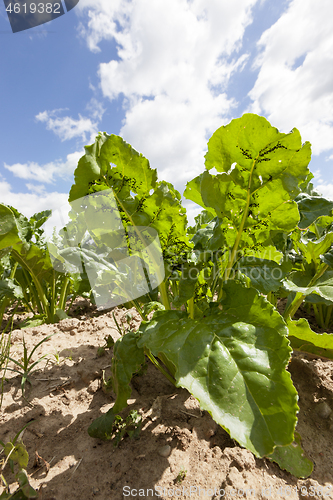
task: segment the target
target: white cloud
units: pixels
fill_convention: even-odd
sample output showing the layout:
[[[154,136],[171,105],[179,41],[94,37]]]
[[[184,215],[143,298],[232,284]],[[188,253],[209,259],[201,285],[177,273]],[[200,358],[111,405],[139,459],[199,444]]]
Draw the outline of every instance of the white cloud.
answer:
[[[186,181],[203,170],[207,138],[220,126],[230,120],[230,114],[236,103],[226,93],[230,77],[235,71],[241,71],[247,56],[239,53],[245,28],[251,21],[251,9],[257,0],[236,0],[230,2],[195,0],[171,0],[137,1],[81,0],[78,6],[78,13],[88,11],[89,20],[86,26],[81,25],[81,33],[92,51],[99,51],[98,44],[103,40],[114,40],[117,45],[117,59],[101,64],[99,70],[101,88],[104,95],[111,100],[124,96],[125,117],[121,131],[122,136],[149,159],[152,167],[159,169],[159,177],[171,181],[182,193]]]
[[[314,186],[316,190],[320,193],[326,198],[332,200],[333,200],[333,185],[332,183],[328,184],[318,184],[314,183]]]
[[[322,177],[321,172],[318,168],[317,170],[313,171],[314,178],[311,181],[314,186],[315,190],[322,194],[325,198],[333,200],[333,184],[331,183],[325,183],[325,182]]]
[[[4,163],[4,167],[8,170],[15,176],[22,179],[31,180],[49,184],[54,182],[57,177],[64,179],[70,179],[73,174],[79,159],[84,153],[84,151],[68,154],[65,162],[59,161],[51,162],[44,165],[40,165],[34,162],[29,162],[25,164],[18,163],[11,165]]]
[[[67,116],[65,117],[58,117],[57,115],[60,110],[55,110],[51,111],[40,112],[36,117],[37,120],[46,124],[46,128],[52,131],[63,141],[69,140],[77,137],[81,137],[83,141],[86,141],[86,133],[92,135],[96,135],[98,131],[97,123],[90,121],[92,119],[83,117],[79,113],[79,119],[77,120]]]
[[[101,102],[100,102],[95,98],[93,97],[89,102],[86,107],[87,110],[93,119],[100,121],[102,118],[106,110],[103,106]]]
[[[26,183],[26,186],[28,190],[40,195],[44,195],[46,191],[45,187],[42,183],[42,185],[37,185],[30,183]]]
[[[250,95],[253,100],[252,111],[267,116],[270,121],[279,128],[287,132],[294,126],[299,129],[304,140],[309,140],[312,144],[313,153],[317,154],[333,148],[332,140],[333,132],[333,33],[332,29],[333,3],[329,0],[323,0],[317,5],[311,0],[293,0],[286,11],[275,24],[263,33],[259,42],[260,54],[255,61],[255,67],[259,69],[258,77]]]
[[[46,210],[55,210],[59,208],[59,206],[67,204],[68,194],[55,192],[37,194],[39,193],[14,193],[10,184],[4,180],[0,180],[1,203],[3,203],[14,207],[25,216],[29,218],[35,213]]]

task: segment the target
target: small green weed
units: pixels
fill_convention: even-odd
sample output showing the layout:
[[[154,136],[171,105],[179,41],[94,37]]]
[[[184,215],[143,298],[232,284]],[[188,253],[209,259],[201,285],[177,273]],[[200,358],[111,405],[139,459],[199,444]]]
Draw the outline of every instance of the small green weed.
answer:
[[[8,367],[7,369],[15,372],[22,376],[21,384],[22,396],[25,397],[25,385],[27,381],[31,384],[29,376],[35,369],[36,365],[40,363],[44,358],[48,356],[48,354],[43,355],[39,359],[32,363],[31,362],[32,357],[37,348],[55,334],[51,334],[40,341],[32,350],[30,354],[29,354],[26,346],[24,336],[23,339],[23,358],[19,361],[13,358],[9,357],[8,356],[8,360],[12,361],[18,368],[12,368]]]
[[[22,436],[26,427],[35,421],[31,421],[22,428],[16,435],[13,440],[6,443],[6,444],[0,440],[0,443],[3,448],[1,452],[5,454],[6,458],[2,460],[0,472],[0,479],[3,490],[0,496],[0,500],[19,500],[34,499],[38,497],[38,493],[33,489],[29,483],[29,479],[26,470],[29,460],[29,456],[25,446],[22,441]],[[8,462],[12,473],[15,474],[15,465],[18,465],[18,471],[15,476],[19,486],[14,493],[10,492],[8,484],[3,474],[5,468]]]
[[[137,439],[140,435],[142,423],[142,416],[135,410],[131,410],[125,420],[119,415],[114,413],[111,408],[108,412],[100,416],[92,425],[89,429],[94,433],[94,427],[95,425],[98,429],[103,428],[103,439],[108,441],[114,439],[114,445],[117,447],[122,438],[128,435],[131,439],[133,438]]]
[[[185,480],[187,473],[187,469],[186,471],[183,467],[178,474],[175,480],[175,482],[179,484],[180,483]]]
[[[1,408],[3,397],[3,386],[5,378],[5,376],[8,364],[10,349],[10,333],[5,339],[5,335],[6,334],[2,333],[0,341],[0,394],[1,392],[0,401],[0,408]]]
[[[103,357],[106,353],[106,349],[110,349],[114,346],[114,342],[113,338],[109,335],[103,340],[105,340],[105,344],[97,349],[97,357]]]
[[[135,410],[131,410],[125,421],[120,415],[116,415],[113,425],[114,442],[114,446],[117,447],[122,438],[124,438],[127,434],[131,439],[133,438],[137,439],[139,436],[141,431],[142,419],[141,415]]]

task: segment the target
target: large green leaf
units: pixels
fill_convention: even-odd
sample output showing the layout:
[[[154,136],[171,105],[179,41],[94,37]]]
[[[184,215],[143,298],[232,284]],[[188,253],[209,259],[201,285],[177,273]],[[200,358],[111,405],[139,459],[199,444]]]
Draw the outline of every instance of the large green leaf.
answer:
[[[81,158],[75,171],[75,183],[70,190],[69,201],[72,202],[89,194],[108,189],[112,189],[124,226],[149,226],[157,231],[163,252],[169,251],[173,248],[176,254],[186,250],[190,246],[185,232],[186,222],[186,211],[181,205],[181,196],[171,184],[164,181],[157,183],[157,177],[156,170],[151,169],[148,160],[136,151],[120,137],[103,133],[99,135],[93,145],[86,147],[86,154]],[[103,217],[107,220],[108,214]]]
[[[276,462],[281,468],[286,470],[295,476],[299,478],[304,478],[309,477],[313,470],[313,463],[306,456],[304,451],[301,446],[301,438],[299,434],[295,432],[295,441],[289,445],[282,447],[276,447],[273,453],[268,456],[269,459]]]
[[[117,397],[113,410],[116,413],[122,410],[127,404],[127,400],[130,396],[131,390],[129,383],[134,373],[138,372],[145,360],[143,348],[139,348],[137,344],[138,340],[138,334],[134,332],[130,331],[117,341],[114,347],[114,352],[112,362],[113,387]]]
[[[324,299],[333,302],[333,270],[328,270],[324,272],[322,276],[318,278],[313,286],[308,286],[311,280],[312,276],[309,270],[306,272],[294,272],[290,274],[288,278],[284,282],[284,287],[288,290],[294,292],[298,292],[305,296],[309,296],[312,294],[318,295]]]
[[[16,223],[15,217],[11,209],[6,206],[1,204],[0,207],[0,249],[12,246],[14,244],[20,241],[20,238],[18,234],[18,229]]]
[[[115,417],[117,413],[127,406],[127,400],[131,394],[131,389],[129,385],[134,373],[138,372],[145,359],[143,348],[137,347],[138,334],[132,332],[128,332],[115,343],[114,349],[114,353],[112,361],[112,384],[117,397],[116,401],[113,407],[105,414],[96,419],[90,426],[88,430],[89,436],[105,440],[111,439]]]
[[[301,216],[301,219],[298,225],[299,228],[302,229],[308,228],[317,218],[324,216],[329,216],[333,209],[333,201],[328,200],[320,196],[312,196],[306,193],[301,193],[296,199]]]
[[[297,321],[288,320],[287,323],[289,330],[289,338],[292,348],[299,351],[308,352],[313,354],[331,359],[333,359],[333,335],[325,333],[319,334],[313,331],[310,327],[308,321],[304,318],[302,318]]]
[[[15,284],[14,280],[10,279],[5,279],[7,280],[0,280],[0,301],[6,297],[12,300],[13,299],[22,299],[24,296],[22,292],[22,288],[19,285]]]
[[[320,263],[320,256],[328,251],[331,247],[333,243],[333,232],[329,232],[318,239],[314,241],[309,239],[305,236],[301,237],[296,243],[297,247],[301,250],[304,257],[307,263],[309,264],[317,262]]]
[[[36,214],[31,218],[31,222],[14,208],[10,208],[0,204],[0,249],[8,246],[12,246],[12,257],[24,268],[41,282],[42,278],[46,280],[52,278],[52,265],[48,254],[45,249],[37,244],[32,242],[31,238],[34,233],[35,228],[34,224],[38,225],[40,221],[45,222],[50,214],[50,211],[41,212],[40,214]]]
[[[200,402],[202,408],[210,412],[215,421],[225,428],[235,440],[258,456],[270,454],[277,445],[282,446],[290,444],[293,440],[297,408],[297,394],[286,368],[291,352],[286,336],[288,331],[284,321],[275,309],[253,289],[244,288],[235,282],[228,282],[223,289],[227,297],[222,301],[223,311],[216,307],[207,312],[200,320],[191,320],[185,313],[178,311],[156,312],[150,323],[141,326],[142,336],[137,345],[147,347],[155,356],[164,355],[174,366],[177,385],[187,388]]]
[[[13,245],[12,255],[15,260],[42,284],[42,280],[49,281],[53,278],[53,267],[49,255],[47,251],[40,248],[34,243],[25,244],[20,242]]]
[[[254,255],[262,245],[269,245],[271,237],[278,231],[289,232],[295,228],[299,220],[299,214],[295,197],[299,194],[301,185],[307,178],[309,171],[307,167],[311,154],[309,142],[303,145],[299,132],[295,129],[289,134],[279,133],[265,118],[246,113],[242,118],[234,120],[228,125],[220,128],[214,133],[208,144],[208,152],[206,156],[206,170],[215,168],[219,175],[212,175],[206,171],[188,184],[183,196],[196,202],[219,218],[219,224],[214,227],[214,233],[211,238],[221,246],[233,248],[233,253],[244,250],[247,255]],[[266,255],[266,259],[275,260]],[[209,241],[208,248],[212,247]]]
[[[272,291],[276,291],[280,288],[282,279],[289,273],[293,265],[289,262],[283,262],[280,266],[275,262],[270,260],[260,259],[250,256],[252,257],[245,257],[239,261],[239,270],[250,278],[252,286],[265,295]]]

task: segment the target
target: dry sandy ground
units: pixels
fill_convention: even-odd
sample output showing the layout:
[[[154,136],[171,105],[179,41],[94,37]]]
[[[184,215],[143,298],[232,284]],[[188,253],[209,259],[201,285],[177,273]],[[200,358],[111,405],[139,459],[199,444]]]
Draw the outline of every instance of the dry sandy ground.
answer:
[[[314,470],[309,479],[299,480],[267,459],[257,459],[248,451],[238,446],[221,427],[217,426],[207,412],[201,412],[198,403],[186,390],[176,389],[151,365],[144,374],[133,378],[131,401],[123,416],[134,408],[142,414],[143,426],[139,440],[124,439],[116,449],[111,442],[103,442],[89,437],[87,430],[90,422],[113,406],[114,394],[102,392],[101,381],[103,370],[108,374],[111,352],[102,357],[97,357],[97,349],[104,344],[104,339],[109,335],[116,339],[118,334],[111,312],[99,316],[83,304],[76,311],[76,317],[51,325],[13,331],[11,354],[19,359],[22,354],[23,333],[29,351],[50,333],[57,333],[39,347],[35,359],[45,353],[50,353],[31,376],[32,386],[28,385],[26,394],[30,405],[21,397],[20,378],[10,371],[4,389],[4,398],[1,413],[0,440],[9,441],[29,420],[35,420],[24,432],[23,440],[30,455],[28,470],[33,487],[39,490],[39,500],[117,500],[128,498],[159,498],[166,499],[187,498],[205,500],[218,498],[293,499],[333,499],[333,413],[323,412],[323,402],[333,409],[333,362],[310,358],[302,355],[293,356],[289,367],[293,381],[299,393],[300,414],[297,429],[302,437],[302,445],[307,455],[314,462]],[[116,309],[115,313],[119,323],[125,328],[137,328],[139,323],[136,317],[128,324],[124,310]]]

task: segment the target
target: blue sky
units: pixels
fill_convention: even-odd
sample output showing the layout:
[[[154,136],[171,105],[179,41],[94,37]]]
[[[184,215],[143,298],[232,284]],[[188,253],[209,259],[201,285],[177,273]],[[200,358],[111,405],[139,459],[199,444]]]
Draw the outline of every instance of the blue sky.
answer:
[[[333,199],[333,36],[332,28],[333,4],[330,0],[321,0],[320,8],[311,0],[289,0],[277,2],[270,0],[152,0],[80,0],[79,4],[65,15],[39,27],[13,34],[2,1],[0,7],[1,74],[0,79],[0,202],[12,205],[27,216],[41,210],[54,209],[67,202],[68,193],[73,181],[73,173],[85,145],[92,143],[98,130],[120,135],[136,149],[148,158],[152,167],[157,168],[159,177],[173,183],[182,194],[187,181],[203,171],[207,141],[216,129],[247,112],[254,112],[264,116],[281,131],[288,132],[294,127],[300,130],[303,141],[311,141],[313,153],[310,169],[315,175],[314,185],[326,196]],[[190,220],[195,212],[186,201]]]

